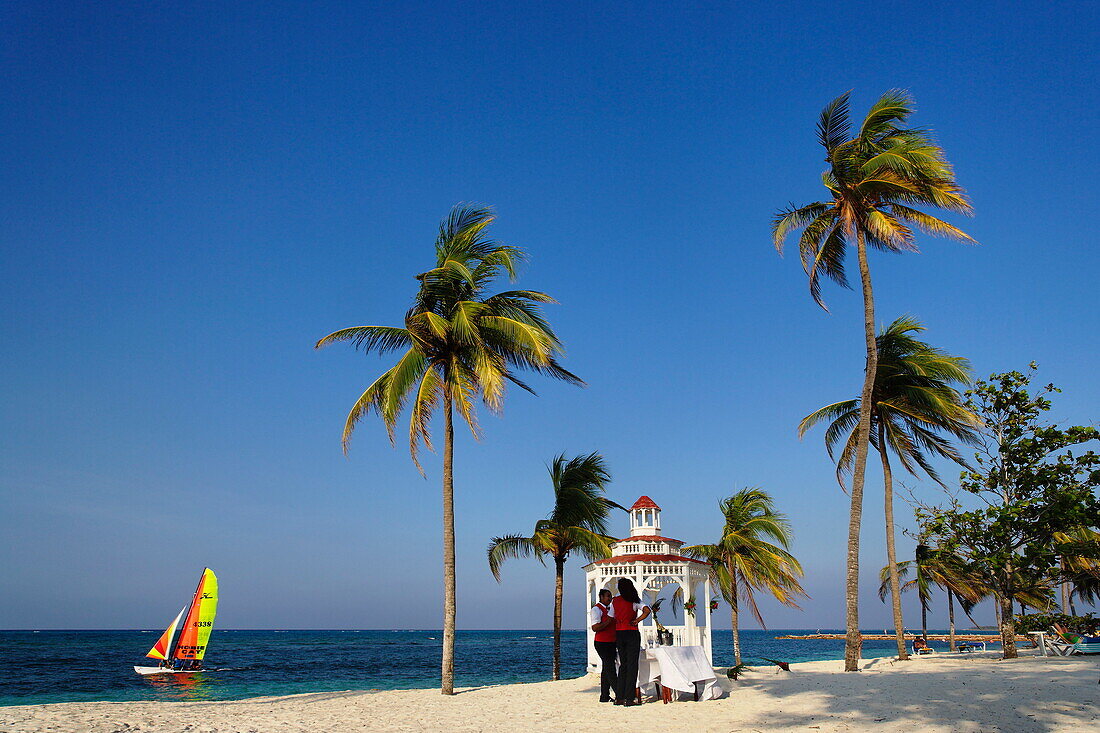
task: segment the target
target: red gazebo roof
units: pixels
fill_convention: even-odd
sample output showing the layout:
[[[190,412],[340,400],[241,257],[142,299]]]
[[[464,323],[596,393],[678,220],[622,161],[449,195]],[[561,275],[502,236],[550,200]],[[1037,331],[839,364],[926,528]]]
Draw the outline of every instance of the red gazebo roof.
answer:
[[[632,541],[651,542],[663,542],[674,543],[682,545],[686,543],[677,539],[656,535],[641,535],[639,536],[631,536],[616,540],[616,543],[623,543]]]
[[[600,559],[593,562],[597,565],[638,562],[669,562],[684,561],[707,565],[707,563],[696,559],[672,554],[629,554]]]
[[[661,509],[650,497],[643,495],[637,499],[637,501],[632,505],[631,510],[648,508]]]

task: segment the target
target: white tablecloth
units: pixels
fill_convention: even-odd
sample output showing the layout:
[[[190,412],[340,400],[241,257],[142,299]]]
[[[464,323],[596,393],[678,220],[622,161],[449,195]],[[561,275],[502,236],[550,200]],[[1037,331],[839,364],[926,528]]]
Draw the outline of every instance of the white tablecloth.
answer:
[[[723,690],[717,683],[715,674],[702,646],[660,646],[649,649],[642,649],[639,660],[638,686],[649,692],[646,688],[652,688],[653,684],[659,680],[661,685],[670,689],[694,695],[697,681],[699,684],[700,700],[716,699],[722,696]]]

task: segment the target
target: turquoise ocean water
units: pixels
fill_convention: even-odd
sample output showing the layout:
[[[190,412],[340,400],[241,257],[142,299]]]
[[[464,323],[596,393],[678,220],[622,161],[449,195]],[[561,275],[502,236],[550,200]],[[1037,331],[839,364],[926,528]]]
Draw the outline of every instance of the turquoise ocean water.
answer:
[[[432,688],[438,685],[441,644],[438,631],[256,631],[214,630],[203,673],[167,678],[138,676],[131,667],[152,662],[142,657],[159,635],[159,631],[0,631],[0,705],[100,700],[217,700],[341,690]],[[473,686],[540,681],[550,679],[552,632],[538,631],[458,631],[456,642],[456,685]],[[812,633],[816,630],[749,630],[741,633],[743,655],[747,663],[758,663],[763,656],[792,662],[843,658],[843,640],[777,640],[773,637],[788,633]],[[564,631],[562,643],[563,677],[583,675],[586,661],[584,631]],[[731,665],[731,634],[727,631],[714,632],[715,664]],[[889,641],[866,641],[864,648],[865,657],[890,656],[896,650]]]

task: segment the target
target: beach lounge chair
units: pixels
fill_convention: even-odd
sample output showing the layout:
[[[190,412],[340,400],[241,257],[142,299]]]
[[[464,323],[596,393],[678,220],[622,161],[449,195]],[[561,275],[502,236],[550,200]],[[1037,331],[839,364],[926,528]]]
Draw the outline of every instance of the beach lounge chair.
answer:
[[[912,653],[915,655],[927,655],[934,654],[936,650],[928,646],[926,647],[914,647]]]
[[[1057,656],[1068,656],[1074,654],[1100,654],[1100,637],[1084,637],[1068,631],[1056,624],[1052,629],[1052,638],[1047,642]]]
[[[986,651],[986,643],[983,641],[965,641],[958,644],[956,648],[957,652],[961,653],[964,652],[973,652],[979,648],[983,651]]]

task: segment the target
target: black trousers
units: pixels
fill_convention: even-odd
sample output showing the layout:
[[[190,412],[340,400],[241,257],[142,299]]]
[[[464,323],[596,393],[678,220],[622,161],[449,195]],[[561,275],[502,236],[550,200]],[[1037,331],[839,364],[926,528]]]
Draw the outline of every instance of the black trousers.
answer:
[[[616,656],[617,642],[594,641],[595,649],[601,660],[601,677],[600,700],[610,699],[610,691],[617,691]]]
[[[640,647],[640,632],[636,630],[631,631],[617,630],[616,635],[616,644],[619,663],[618,677],[616,689],[616,702],[634,701],[636,693]]]

